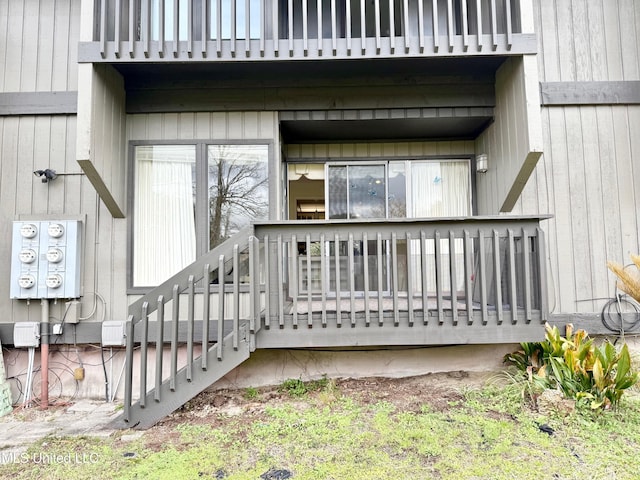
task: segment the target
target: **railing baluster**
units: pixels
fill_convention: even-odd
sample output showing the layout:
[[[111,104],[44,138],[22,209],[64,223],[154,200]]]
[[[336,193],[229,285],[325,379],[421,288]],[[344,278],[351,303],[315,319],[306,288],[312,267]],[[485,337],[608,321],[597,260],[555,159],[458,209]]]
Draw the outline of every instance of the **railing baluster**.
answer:
[[[250,58],[251,50],[251,19],[250,0],[245,0],[245,56]]]
[[[236,0],[230,1],[230,5],[231,9],[230,16],[231,16],[230,21],[231,22],[230,27],[230,53],[232,57],[236,57],[236,41],[237,37],[236,30],[237,15],[236,6]]]
[[[362,242],[363,244],[363,254],[364,294],[365,325],[370,327],[370,316],[369,293],[370,289],[369,278],[369,261],[368,240],[367,233],[363,232]]]
[[[424,0],[418,0],[418,25],[419,47],[419,51],[421,54],[424,53],[425,44],[424,17]]]
[[[192,1],[188,1],[187,4],[187,56],[192,59],[193,53],[193,20]]]
[[[121,26],[122,20],[122,0],[115,0],[114,28],[114,54],[116,58],[120,58],[120,52],[122,37],[122,30]]]
[[[482,14],[482,7],[481,9],[482,0],[476,0],[476,10],[477,32],[478,50],[481,51],[483,47],[483,37]]]
[[[407,283],[408,320],[408,325],[413,327],[414,321],[414,297],[413,274],[413,259],[411,253],[413,248],[411,239],[411,235],[408,231],[406,234],[406,249]]]
[[[469,38],[467,10],[467,0],[461,0],[461,10],[462,24],[463,46],[463,50],[466,52],[468,49],[469,42]]]
[[[436,229],[434,236],[435,258],[436,301],[438,316],[438,322],[441,326],[444,322],[443,297],[442,288],[442,269],[441,246],[441,237],[440,232]]]
[[[349,232],[348,239],[348,260],[349,282],[350,306],[350,310],[351,326],[355,327],[356,320],[355,313],[355,279],[354,256],[354,245],[353,234]]]
[[[278,297],[278,317],[279,325],[282,329],[284,326],[284,294],[283,290],[284,286],[283,258],[283,241],[282,236],[280,233],[277,238],[277,254],[278,268],[277,266],[278,274],[278,283],[277,287]]]
[[[351,2],[347,0],[346,5],[345,20],[345,24],[346,32],[345,32],[347,51],[347,55],[351,57],[352,45],[352,21]]]
[[[454,45],[454,39],[455,33],[453,17],[453,11],[452,0],[448,0],[447,9],[447,24],[449,47],[449,52],[453,51]]]
[[[103,0],[101,3],[100,24],[99,32],[100,52],[102,59],[106,58],[107,34],[107,1]]]
[[[151,24],[152,15],[151,17],[151,0],[147,0],[144,2],[145,8],[141,15],[141,22],[144,26],[143,30],[144,34],[143,51],[145,58],[149,58],[150,48]]]
[[[389,31],[390,51],[392,54],[395,53],[395,4],[394,0],[388,0],[389,14]]]
[[[335,0],[331,0],[331,28],[332,50],[334,57],[337,52],[337,26],[336,11],[336,7]]]
[[[366,52],[366,41],[367,37],[366,30],[366,5],[365,0],[361,0],[360,5],[360,24],[361,52],[363,56]]]
[[[220,254],[218,262],[218,277],[219,281],[218,284],[219,289],[218,292],[218,317],[217,328],[216,351],[217,359],[222,361],[223,353],[224,327],[225,319],[225,267],[225,256]]]
[[[266,270],[265,279],[265,328],[270,328],[271,305],[271,301],[270,297],[271,293],[271,275],[272,267],[270,257],[271,259],[270,251],[269,236],[266,234],[263,241],[264,245],[264,262]]]
[[[156,358],[155,373],[154,396],[154,400],[160,403],[161,397],[160,387],[162,383],[163,369],[163,355],[164,333],[164,324],[165,320],[164,309],[164,298],[161,294],[157,300],[156,327],[156,335],[155,348]]]
[[[546,277],[546,257],[544,236],[544,232],[539,226],[536,230],[536,242],[538,253],[538,282],[540,286],[540,302],[541,322],[544,323],[548,320],[548,309],[547,286],[543,281]]]
[[[141,320],[142,326],[140,346],[140,369],[139,392],[139,403],[142,408],[146,407],[147,384],[148,353],[148,324],[149,320],[148,316],[149,306],[148,302],[144,302],[142,306],[142,316]]]
[[[485,325],[488,323],[487,300],[487,282],[485,260],[485,240],[483,231],[480,228],[478,232],[479,254],[479,270],[480,282],[481,304],[481,312],[482,324]]]
[[[321,293],[322,325],[325,329],[327,325],[327,307],[326,303],[327,297],[327,284],[329,281],[329,274],[326,263],[326,250],[325,235],[321,233],[320,237],[321,273]]]
[[[134,58],[135,42],[137,38],[137,33],[136,10],[136,2],[132,0],[129,4],[129,54],[130,58]]]
[[[391,237],[391,251],[392,281],[393,314],[394,316],[394,325],[397,326],[399,325],[399,317],[398,294],[399,287],[398,276],[398,266],[397,243],[397,235],[394,230]]]
[[[279,2],[277,1],[272,1],[272,26],[273,36],[274,54],[277,58],[279,55],[279,12],[278,8]]]
[[[494,228],[493,233],[493,253],[494,265],[495,291],[496,297],[495,304],[497,315],[497,323],[500,325],[503,321],[503,307],[501,287],[501,278],[500,255],[499,234]]]
[[[256,262],[257,253],[259,249],[256,236],[249,239],[249,270],[250,292],[250,306],[249,329],[251,333],[256,333],[256,325],[259,325],[259,315],[258,317],[259,307],[258,299],[259,291],[259,287],[258,270]]]
[[[469,231],[465,229],[463,233],[464,239],[464,253],[465,291],[465,295],[467,315],[467,322],[470,326],[473,322],[473,281],[472,277],[473,273],[473,252],[470,235]]]
[[[531,272],[529,246],[529,237],[525,229],[522,228],[521,236],[524,271],[524,287],[525,291],[524,295],[525,309],[525,321],[527,324],[531,322],[532,318],[531,297]]]
[[[239,248],[236,243],[233,250],[233,330],[232,345],[234,350],[238,350],[239,346],[239,312],[240,308],[239,287]]]
[[[313,315],[312,292],[312,282],[313,278],[311,272],[311,243],[310,236],[308,233],[306,236],[306,254],[307,276],[308,279],[307,284],[307,315],[308,313],[307,323],[310,328],[313,324]]]
[[[222,53],[222,0],[216,0],[216,53],[219,58]]]
[[[174,0],[173,24],[173,36],[174,34],[173,43],[173,53],[174,57],[178,58],[179,44],[179,0]]]
[[[323,23],[322,5],[322,1],[317,1],[317,33],[318,51],[318,55],[322,57],[323,47],[323,28],[322,21]]]
[[[126,340],[125,361],[126,365],[125,374],[124,409],[124,417],[126,422],[131,421],[131,408],[133,401],[132,397],[133,377],[134,331],[134,316],[129,314],[126,326],[126,331],[127,335]]]
[[[159,0],[159,4],[158,33],[158,53],[160,58],[164,58],[165,36],[165,0]]]
[[[334,251],[335,253],[335,267],[336,289],[336,318],[337,326],[341,327],[342,323],[341,302],[341,289],[340,272],[340,257],[339,250],[340,242],[339,235],[337,232],[334,237],[335,245]]]
[[[409,23],[409,9],[408,0],[404,0],[403,5],[403,28],[402,33],[404,37],[405,43],[405,53],[409,53],[410,47]]]
[[[294,23],[293,4],[293,0],[288,0],[288,36],[289,52],[289,56],[293,56],[294,48]]]
[[[207,58],[208,51],[209,27],[208,29],[209,23],[208,8],[209,0],[202,0],[201,5],[201,53],[203,58]]]
[[[376,53],[378,54],[380,53],[381,39],[381,20],[380,7],[379,0],[375,0],[375,35]]]
[[[383,266],[382,243],[382,236],[380,232],[377,233],[376,241],[377,251],[376,250],[377,264],[377,281],[378,289],[377,294],[379,325],[380,326],[384,325],[384,316],[383,293]]]
[[[179,317],[180,295],[179,285],[174,285],[172,293],[172,324],[171,347],[171,361],[170,384],[170,390],[175,392],[176,386],[176,381],[178,358],[178,349]]]
[[[291,240],[291,252],[292,264],[290,270],[291,281],[289,286],[292,298],[292,305],[293,327],[298,328],[298,305],[299,283],[303,279],[299,278],[298,271],[299,267],[298,262],[298,256],[297,239],[296,235],[292,235]]]
[[[505,7],[506,27],[507,49],[510,50],[512,46],[512,35],[513,33],[512,28],[511,5],[511,0],[505,0]]]
[[[492,45],[492,49],[495,50],[497,49],[497,17],[496,4],[496,0],[491,0],[491,25]]]
[[[514,232],[510,229],[508,229],[508,253],[509,251],[508,262],[509,281],[510,289],[510,297],[512,320],[512,324],[516,324],[518,319],[517,283],[516,274],[515,249]]]
[[[421,229],[420,236],[420,252],[421,262],[422,300],[423,320],[423,324],[426,325],[428,324],[428,293],[427,286],[428,288],[427,273],[427,257],[426,244],[427,240],[425,231]]]
[[[187,364],[186,377],[188,382],[192,381],[193,375],[193,362],[194,358],[193,351],[194,344],[195,302],[195,280],[193,275],[188,276],[188,285],[187,289],[188,295],[187,329]]]
[[[259,39],[260,47],[260,54],[262,58],[265,54],[266,32],[266,22],[265,5],[264,1],[259,2],[260,7],[260,35]]]
[[[202,370],[207,370],[208,366],[209,335],[210,317],[210,281],[209,274],[211,265],[207,264],[203,268],[203,304],[202,327],[201,350],[202,348],[201,361],[201,366]],[[221,271],[218,271],[218,281],[220,282]]]
[[[305,57],[308,56],[308,0],[302,0],[302,16],[303,38],[303,53]]]
[[[456,256],[455,239],[455,235],[453,231],[449,231],[449,253],[450,275],[451,301],[452,321],[453,325],[458,325],[458,306],[457,287],[456,283],[457,279]]]
[[[432,0],[432,13],[433,35],[433,42],[434,52],[438,53],[439,47],[439,30],[438,7],[438,0]]]

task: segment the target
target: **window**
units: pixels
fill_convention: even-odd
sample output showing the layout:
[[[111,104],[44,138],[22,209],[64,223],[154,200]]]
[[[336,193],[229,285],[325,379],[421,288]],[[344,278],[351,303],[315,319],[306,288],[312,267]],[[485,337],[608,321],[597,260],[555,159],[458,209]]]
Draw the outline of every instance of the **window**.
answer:
[[[145,287],[157,285],[193,262],[197,256],[218,245],[254,220],[266,220],[268,215],[268,162],[269,146],[265,144],[222,144],[195,143],[185,144],[134,145],[133,201],[132,287]]]

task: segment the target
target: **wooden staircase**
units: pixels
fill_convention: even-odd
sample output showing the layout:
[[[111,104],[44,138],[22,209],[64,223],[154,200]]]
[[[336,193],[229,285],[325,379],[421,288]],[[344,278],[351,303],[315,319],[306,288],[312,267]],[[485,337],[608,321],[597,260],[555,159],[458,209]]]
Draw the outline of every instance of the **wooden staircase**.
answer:
[[[246,261],[252,258],[252,227],[247,227],[144,296],[130,306],[127,330],[125,393],[123,414],[113,422],[113,427],[147,429],[197,395],[247,359],[255,348],[255,316],[261,313],[251,300],[251,317],[241,315],[240,299],[242,295],[255,297],[255,288],[244,281],[241,291],[240,271],[244,268],[249,278],[256,278],[253,264]],[[139,343],[139,354],[134,356],[134,346]],[[138,394],[136,400],[133,395],[136,386]]]

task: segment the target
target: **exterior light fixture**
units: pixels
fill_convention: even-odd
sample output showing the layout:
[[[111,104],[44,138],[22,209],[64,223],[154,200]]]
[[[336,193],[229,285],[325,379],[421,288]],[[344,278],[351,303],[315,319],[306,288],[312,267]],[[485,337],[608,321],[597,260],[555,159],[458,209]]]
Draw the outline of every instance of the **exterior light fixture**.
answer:
[[[476,156],[476,172],[479,173],[486,173],[488,168],[488,162],[487,155],[483,153]]]

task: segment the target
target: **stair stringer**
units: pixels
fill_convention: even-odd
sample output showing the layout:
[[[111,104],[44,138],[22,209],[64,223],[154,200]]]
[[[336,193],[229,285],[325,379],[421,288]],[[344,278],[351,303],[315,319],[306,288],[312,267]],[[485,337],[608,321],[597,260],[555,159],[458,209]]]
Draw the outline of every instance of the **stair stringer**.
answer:
[[[170,390],[170,379],[166,379],[160,386],[160,401],[156,401],[156,388],[146,393],[145,402],[146,406],[142,407],[139,401],[130,406],[130,419],[127,423],[124,414],[115,419],[110,426],[117,428],[133,428],[139,430],[145,430],[153,426],[159,421],[179,408],[249,358],[251,351],[250,341],[246,324],[240,328],[240,336],[237,349],[233,347],[233,332],[224,338],[222,348],[222,359],[217,359],[218,346],[215,342],[208,350],[208,364],[206,369],[202,369],[202,355],[193,360],[191,380],[187,380],[187,365],[176,372],[176,390]]]

